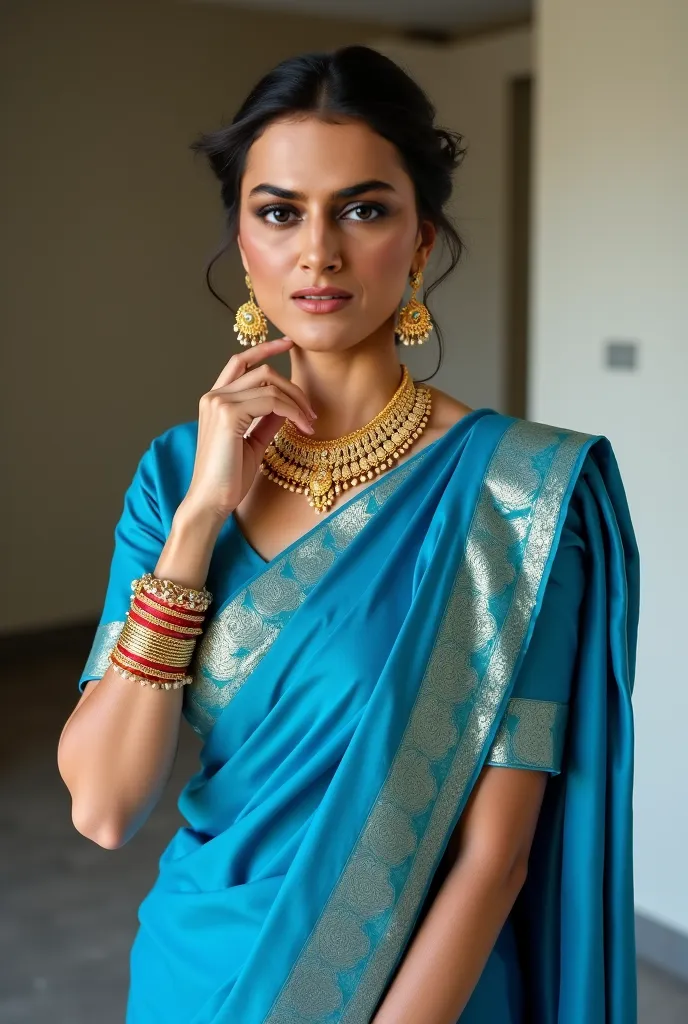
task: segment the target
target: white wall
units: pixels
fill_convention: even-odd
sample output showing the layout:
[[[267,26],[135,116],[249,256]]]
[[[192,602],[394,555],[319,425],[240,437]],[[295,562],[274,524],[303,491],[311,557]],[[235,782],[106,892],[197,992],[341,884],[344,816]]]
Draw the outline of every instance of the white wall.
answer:
[[[681,0],[576,0],[541,0],[536,37],[537,90],[531,376],[531,418],[609,435],[621,465],[640,546],[643,575],[642,617],[635,699],[637,739],[635,860],[637,909],[662,923],[688,932],[688,760],[686,740],[688,717],[688,673],[683,642],[685,632],[687,556],[685,522],[688,505],[688,459],[686,455],[686,387],[688,383],[688,147],[685,117],[688,109],[688,5]],[[602,364],[602,341],[609,337],[634,338],[640,341],[640,369],[636,372],[608,371]]]
[[[507,286],[507,202],[509,182],[509,84],[513,78],[531,74],[531,31],[527,26],[444,46],[396,40],[373,40],[373,44],[399,63],[421,84],[437,107],[439,123],[463,134],[468,153],[455,178],[456,184],[450,212],[469,249],[456,270],[430,297],[430,304],[441,325],[446,344],[443,367],[432,383],[475,407],[488,406],[502,410],[506,402],[507,329],[508,323]],[[420,351],[404,351],[404,358],[416,374],[432,373],[436,364],[437,349],[434,340]]]

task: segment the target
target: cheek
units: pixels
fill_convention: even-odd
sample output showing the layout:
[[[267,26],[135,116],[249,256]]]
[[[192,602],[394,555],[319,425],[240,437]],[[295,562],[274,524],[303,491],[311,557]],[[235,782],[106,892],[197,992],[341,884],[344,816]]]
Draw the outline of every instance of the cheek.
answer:
[[[398,286],[399,280],[403,281],[408,274],[412,259],[412,241],[407,240],[406,236],[396,232],[390,232],[375,240],[373,244],[361,249],[358,255],[354,257],[364,279],[380,283],[388,281]]]
[[[399,232],[390,232],[373,240],[372,244],[364,246],[352,253],[355,276],[362,288],[362,298],[364,307],[375,319],[387,317],[402,298],[408,279],[413,257],[413,237],[409,238]]]
[[[287,247],[276,243],[275,239],[265,227],[259,224],[254,227],[251,222],[241,220],[239,232],[239,238],[248,263],[254,288],[272,297],[279,292],[290,265],[290,258]]]

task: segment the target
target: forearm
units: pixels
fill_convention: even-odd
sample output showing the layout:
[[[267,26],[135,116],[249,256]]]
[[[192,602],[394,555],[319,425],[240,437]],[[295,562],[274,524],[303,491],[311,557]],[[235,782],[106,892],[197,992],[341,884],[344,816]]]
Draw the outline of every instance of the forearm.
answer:
[[[177,747],[183,688],[166,690],[155,689],[124,679],[110,666],[101,679],[83,696],[63,729],[58,749],[59,771],[72,796],[72,818],[77,829],[99,844],[109,848],[120,846],[132,836],[144,821],[159,798],[169,777]],[[189,516],[180,508],[154,570],[155,575],[198,590],[204,585],[218,530],[218,524],[209,517]]]
[[[458,860],[444,882],[405,956],[397,975],[371,1024],[456,1024],[478,980],[493,946],[522,886],[525,876],[524,869],[518,866],[505,869],[477,863],[475,859],[465,857]]]

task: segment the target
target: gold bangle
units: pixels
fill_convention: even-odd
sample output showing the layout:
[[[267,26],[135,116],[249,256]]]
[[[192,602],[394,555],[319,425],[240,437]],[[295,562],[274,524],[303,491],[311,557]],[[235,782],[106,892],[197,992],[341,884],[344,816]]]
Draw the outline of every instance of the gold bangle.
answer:
[[[147,667],[128,657],[115,647],[110,654],[109,659],[111,663],[129,671],[135,675],[143,678],[157,680],[174,681],[186,677],[188,673],[184,670],[176,671],[169,671],[159,670]]]
[[[178,639],[159,635],[139,624],[127,619],[118,638],[117,643],[127,649],[142,656],[167,664],[184,666],[189,663],[194,651],[196,639]]]
[[[206,611],[212,601],[213,596],[205,587],[201,590],[185,587],[170,580],[158,578],[152,573],[147,573],[132,582],[132,590],[137,594],[141,591],[152,595],[168,605],[177,605],[196,612],[201,611]]]
[[[195,627],[181,627],[171,623],[164,623],[152,615],[142,614],[138,608],[134,614],[146,621],[140,622],[129,613],[126,620],[130,622],[132,626],[149,632],[162,640],[196,641],[203,631]],[[154,628],[158,625],[168,633]]]
[[[128,610],[143,619],[148,623],[152,623],[174,633],[191,637],[200,637],[203,632],[202,626],[183,626],[179,623],[169,623],[163,618],[151,611],[145,611],[137,605]]]
[[[135,663],[137,658],[140,658],[153,663],[157,666],[161,666],[161,671],[167,671],[174,673],[185,671],[191,661],[191,658],[185,657],[177,659],[169,657],[164,651],[157,651],[146,649],[138,649],[132,645],[121,645],[117,643],[116,648],[118,655],[124,658],[131,658]]]
[[[181,611],[168,605],[162,608],[159,602],[151,599],[141,591],[139,593],[131,595],[131,605],[137,598],[152,613],[159,612],[163,612],[173,618],[183,618],[184,622],[190,621],[203,626],[206,616],[206,611],[191,611],[189,607]]]
[[[117,644],[116,650],[119,656],[126,657],[132,657],[135,662],[135,658],[142,658],[157,665],[164,666],[164,670],[166,670],[174,673],[186,670],[192,659],[186,657],[178,659],[169,657],[164,651],[152,651],[148,649],[138,649],[132,645],[123,645]]]
[[[187,676],[174,681],[152,681],[142,677],[133,672],[123,669],[116,664],[112,664],[112,667],[115,672],[124,678],[139,681],[141,686],[147,685],[153,689],[178,689],[193,682],[193,677]]]

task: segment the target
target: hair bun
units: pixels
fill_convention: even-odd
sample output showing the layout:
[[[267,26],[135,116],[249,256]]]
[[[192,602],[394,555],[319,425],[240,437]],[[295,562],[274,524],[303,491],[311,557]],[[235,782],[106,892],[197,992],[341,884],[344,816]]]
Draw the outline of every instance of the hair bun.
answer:
[[[441,154],[447,166],[450,170],[454,170],[459,167],[462,162],[466,152],[466,147],[462,146],[463,139],[463,135],[457,132],[445,128],[439,127],[435,129],[435,134],[438,139]]]

